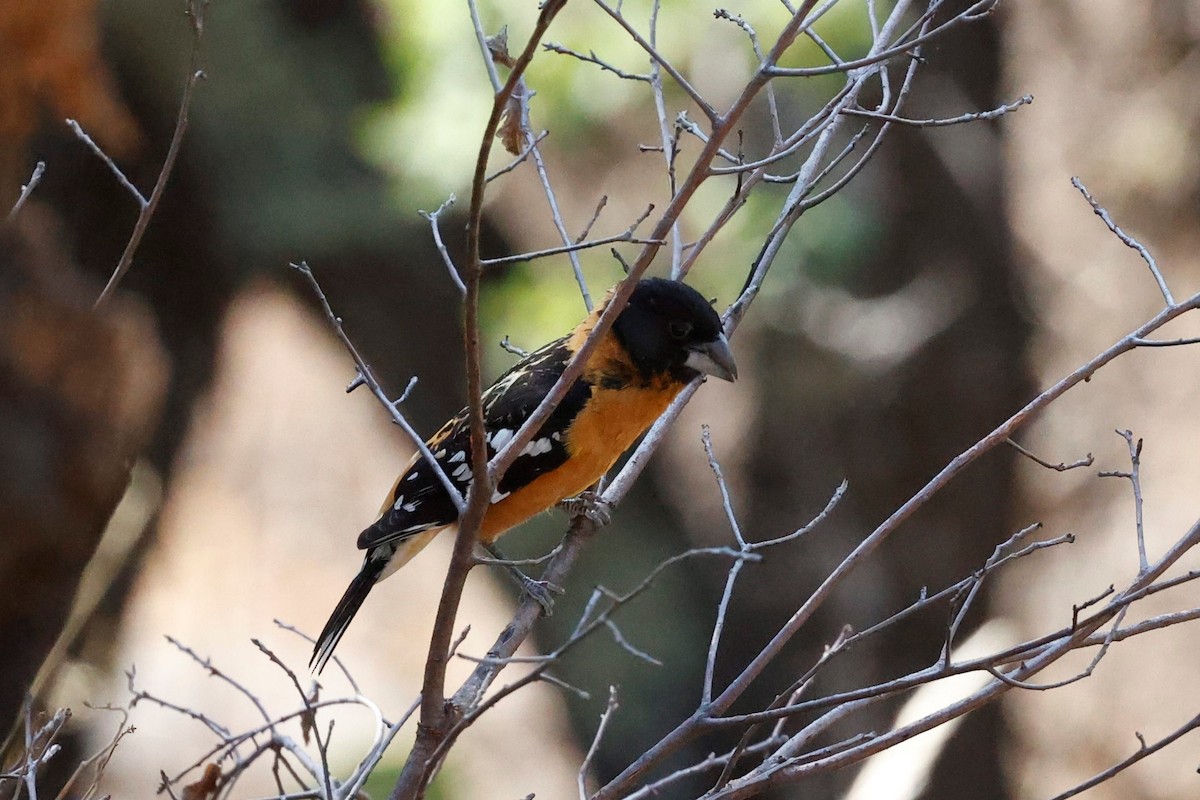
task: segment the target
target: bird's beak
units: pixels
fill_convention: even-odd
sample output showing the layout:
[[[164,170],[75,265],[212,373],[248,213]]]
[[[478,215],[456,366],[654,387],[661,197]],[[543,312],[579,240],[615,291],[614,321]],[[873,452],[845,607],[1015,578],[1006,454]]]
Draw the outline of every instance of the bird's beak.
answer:
[[[716,340],[690,348],[685,364],[701,373],[732,382],[737,379],[737,368],[726,337],[722,333]]]

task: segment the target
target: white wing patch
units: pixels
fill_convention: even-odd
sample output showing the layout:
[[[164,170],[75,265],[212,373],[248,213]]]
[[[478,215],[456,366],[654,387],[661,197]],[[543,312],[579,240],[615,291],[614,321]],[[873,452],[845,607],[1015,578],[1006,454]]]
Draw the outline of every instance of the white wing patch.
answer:
[[[405,495],[402,494],[398,496],[393,505],[394,510],[399,511],[403,510],[405,512],[414,513],[420,504],[420,498],[418,497],[407,503],[405,501]]]
[[[504,446],[509,441],[513,438],[515,432],[511,429],[507,428],[502,428],[491,434],[488,438],[488,442],[495,451],[500,451]]]
[[[551,451],[553,443],[550,437],[541,437],[543,438],[534,439],[527,443],[519,455],[523,456],[537,456]]]

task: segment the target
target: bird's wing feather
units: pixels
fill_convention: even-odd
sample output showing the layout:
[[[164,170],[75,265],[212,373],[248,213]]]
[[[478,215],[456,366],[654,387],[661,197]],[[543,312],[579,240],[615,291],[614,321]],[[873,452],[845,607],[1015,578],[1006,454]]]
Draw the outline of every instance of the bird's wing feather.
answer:
[[[512,367],[484,393],[483,400],[489,459],[512,438],[553,386],[573,356],[567,337],[545,346]],[[396,484],[389,504],[378,520],[359,535],[358,546],[363,549],[400,541],[427,530],[455,522],[458,512],[436,473],[422,456],[417,458]],[[592,386],[581,378],[574,383],[557,407],[506,472],[492,496],[493,504],[567,461],[566,430],[592,393]],[[472,482],[469,424],[465,408],[427,442],[429,449],[451,482],[465,495]]]

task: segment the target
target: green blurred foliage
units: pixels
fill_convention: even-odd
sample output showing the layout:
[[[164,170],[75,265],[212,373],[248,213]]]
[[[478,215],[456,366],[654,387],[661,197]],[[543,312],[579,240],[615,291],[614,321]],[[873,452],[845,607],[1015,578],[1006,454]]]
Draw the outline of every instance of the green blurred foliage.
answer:
[[[400,775],[404,762],[402,757],[384,759],[372,772],[365,783],[362,791],[370,798],[388,798]],[[454,790],[454,762],[452,758],[439,772],[430,784],[425,793],[426,800],[448,800],[459,795]],[[348,774],[348,768],[338,774]]]
[[[420,0],[383,0],[387,15],[383,31],[385,56],[400,89],[395,100],[379,106],[364,124],[363,142],[375,161],[406,176],[405,195],[435,206],[447,194],[466,188],[478,150],[478,133],[486,119],[491,92],[466,4],[427,3]],[[643,113],[650,99],[646,83],[622,79],[571,57],[543,52],[532,63],[527,80],[538,96],[533,109],[535,128],[551,130],[555,146],[588,149],[608,124],[648,123],[647,132],[653,134],[653,121]],[[659,14],[657,45],[718,107],[733,100],[757,63],[745,34],[734,24],[699,11],[693,2],[665,2]],[[599,58],[629,73],[647,73],[649,58],[618,24],[593,3],[574,3],[557,18],[546,40],[582,53],[594,52]],[[847,59],[865,52],[871,37],[863,4],[836,4],[816,25],[819,35]],[[479,0],[483,33],[489,36],[508,26],[510,49],[515,53],[523,44],[535,19],[535,7],[524,0]],[[789,13],[775,0],[732,2],[725,7],[763,33],[764,40],[786,20]],[[781,62],[786,66],[811,66],[829,63],[815,43],[803,38],[792,47]],[[632,0],[623,4],[626,18],[647,34],[651,7],[649,0]],[[668,106],[682,109],[686,97],[676,87],[668,86]],[[881,17],[890,3],[880,3]]]

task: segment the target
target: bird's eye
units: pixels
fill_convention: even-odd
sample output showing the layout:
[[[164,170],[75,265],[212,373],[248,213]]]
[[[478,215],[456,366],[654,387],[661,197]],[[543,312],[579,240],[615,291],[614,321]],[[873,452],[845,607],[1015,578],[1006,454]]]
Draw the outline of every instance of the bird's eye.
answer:
[[[669,326],[669,331],[674,339],[681,340],[687,337],[692,332],[692,325],[684,321],[672,321]]]

